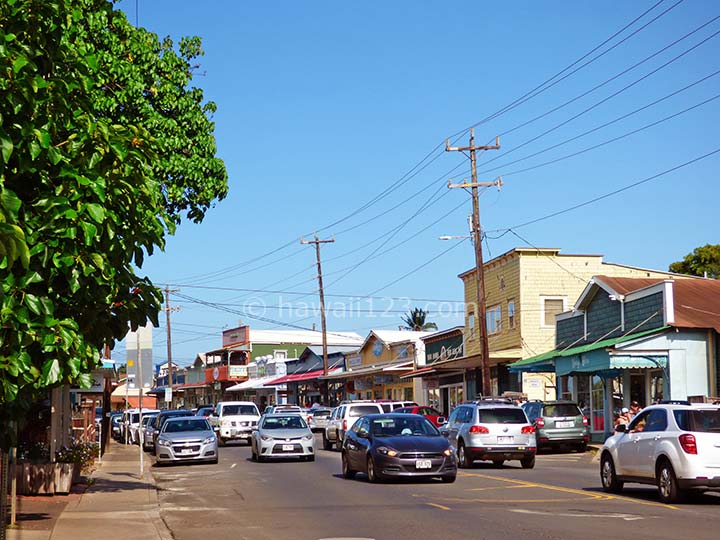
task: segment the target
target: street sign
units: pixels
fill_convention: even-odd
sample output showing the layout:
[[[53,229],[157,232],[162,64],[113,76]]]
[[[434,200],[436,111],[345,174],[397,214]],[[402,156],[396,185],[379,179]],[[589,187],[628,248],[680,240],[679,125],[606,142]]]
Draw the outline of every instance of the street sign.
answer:
[[[164,399],[165,402],[171,402],[172,400],[172,388],[165,388],[165,392]]]
[[[137,388],[136,381],[141,380],[143,388],[152,388],[153,384],[153,372],[154,368],[153,361],[152,338],[153,325],[149,324],[144,327],[139,327],[136,332],[129,331],[125,338],[127,361],[127,370],[130,388]],[[141,364],[139,371],[138,364]]]

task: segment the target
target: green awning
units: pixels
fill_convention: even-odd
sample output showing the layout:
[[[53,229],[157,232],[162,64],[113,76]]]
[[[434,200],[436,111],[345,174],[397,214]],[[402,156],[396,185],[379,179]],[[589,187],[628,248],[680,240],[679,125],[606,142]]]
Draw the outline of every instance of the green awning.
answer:
[[[565,349],[548,351],[548,352],[518,361],[507,366],[511,372],[554,372],[556,360],[567,357],[575,356],[614,346],[620,343],[629,341],[646,336],[658,333],[667,330],[669,326],[662,327],[653,329],[620,337],[610,338],[593,343],[581,345]],[[631,367],[650,367],[649,365],[635,366],[630,365],[626,366],[617,365],[616,368]],[[652,362],[644,361],[638,357],[633,362],[645,363],[649,364]]]

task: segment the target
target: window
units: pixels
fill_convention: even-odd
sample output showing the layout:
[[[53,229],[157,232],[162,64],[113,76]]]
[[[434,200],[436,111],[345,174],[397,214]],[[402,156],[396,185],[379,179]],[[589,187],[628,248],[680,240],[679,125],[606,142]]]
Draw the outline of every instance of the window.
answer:
[[[515,302],[514,298],[508,300],[507,306],[508,314],[508,326],[510,329],[515,328],[516,324],[515,315]]]
[[[468,313],[467,323],[468,335],[469,338],[474,338],[475,336],[475,313],[473,312],[469,312],[471,313]]]
[[[273,353],[274,359],[279,360],[286,360],[288,356],[287,357],[288,351],[286,350],[274,350]]]
[[[487,309],[486,316],[486,321],[487,331],[489,335],[500,333],[502,329],[501,313],[501,306],[497,305]]]
[[[662,409],[655,409],[650,412],[647,422],[645,426],[645,431],[657,432],[666,430],[668,424],[666,411]]]
[[[556,315],[565,311],[565,299],[561,297],[547,297],[541,299],[542,303],[542,318],[541,325],[544,327],[555,327],[555,317]]]

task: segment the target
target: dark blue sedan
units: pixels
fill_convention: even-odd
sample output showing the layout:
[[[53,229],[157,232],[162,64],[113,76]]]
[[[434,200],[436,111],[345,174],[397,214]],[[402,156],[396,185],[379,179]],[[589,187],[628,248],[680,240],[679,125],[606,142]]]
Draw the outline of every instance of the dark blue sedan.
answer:
[[[439,477],[444,482],[450,483],[455,481],[457,473],[457,461],[454,451],[445,437],[423,416],[411,414],[369,414],[360,418],[346,435],[342,449],[342,459],[343,477],[352,479],[358,471],[366,474],[370,482],[380,482],[390,478],[413,477]]]

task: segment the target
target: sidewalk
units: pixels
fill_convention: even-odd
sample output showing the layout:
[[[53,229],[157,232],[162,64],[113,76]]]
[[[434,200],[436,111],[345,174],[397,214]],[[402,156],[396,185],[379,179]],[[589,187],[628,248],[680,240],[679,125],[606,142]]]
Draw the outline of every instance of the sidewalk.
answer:
[[[153,478],[150,472],[151,461],[146,454],[143,478],[139,474],[139,450],[137,446],[126,446],[115,443],[111,444],[93,476],[95,483],[84,492],[58,497],[23,497],[19,504],[19,514],[27,519],[19,519],[18,529],[8,529],[7,540],[74,540],[88,538],[101,538],[105,540],[126,540],[129,536],[136,540],[170,540],[172,536],[160,517],[158,500]]]

